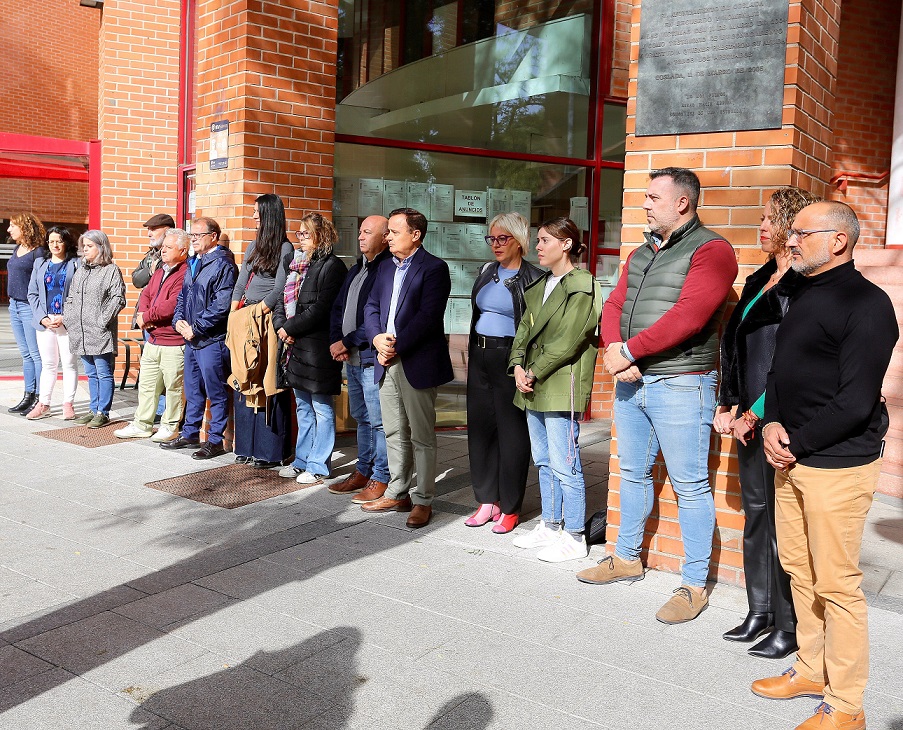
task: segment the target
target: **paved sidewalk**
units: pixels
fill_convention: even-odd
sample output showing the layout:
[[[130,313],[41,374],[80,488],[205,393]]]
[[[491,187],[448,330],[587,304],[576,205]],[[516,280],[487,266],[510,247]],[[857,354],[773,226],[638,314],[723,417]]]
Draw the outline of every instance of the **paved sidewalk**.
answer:
[[[231,463],[227,456],[206,464],[139,440],[91,450],[41,438],[34,432],[69,425],[54,419],[32,422],[4,412],[20,395],[21,381],[0,381],[0,629],[0,729],[26,730],[142,728],[146,730],[329,728],[478,730],[484,728],[728,728],[732,730],[793,728],[813,712],[815,700],[769,702],[748,692],[752,679],[780,672],[789,663],[758,660],[719,637],[745,614],[745,594],[735,586],[715,585],[709,609],[691,624],[669,627],[655,621],[654,613],[678,584],[677,576],[651,572],[639,584],[596,587],[579,584],[572,574],[605,554],[598,546],[587,560],[550,566],[511,546],[511,538],[465,527],[461,518],[471,507],[465,433],[440,435],[440,495],[433,524],[419,532],[405,529],[403,514],[367,515],[321,486],[229,511],[199,504],[144,487],[150,481]],[[863,552],[871,607],[872,675],[866,700],[870,729],[903,730],[903,689],[900,679],[903,638],[903,512],[898,501],[879,497],[872,511]],[[608,440],[604,425],[593,424],[582,437],[591,511],[605,502]],[[353,440],[342,436],[336,449],[337,476],[353,469]],[[134,391],[117,392],[116,415],[127,416],[134,406]],[[535,517],[539,497],[533,479],[528,494],[527,517]]]

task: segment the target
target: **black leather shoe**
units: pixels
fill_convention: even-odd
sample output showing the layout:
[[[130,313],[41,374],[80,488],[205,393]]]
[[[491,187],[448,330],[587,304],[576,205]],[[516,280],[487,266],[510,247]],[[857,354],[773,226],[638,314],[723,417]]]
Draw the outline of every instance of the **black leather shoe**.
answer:
[[[198,450],[191,455],[193,459],[199,460],[210,459],[225,454],[226,452],[221,442],[215,444],[208,441]]]
[[[249,456],[237,455],[235,457],[235,462],[241,464],[251,464],[253,461],[253,457]]]
[[[799,649],[796,641],[795,632],[791,632],[776,630],[772,632],[760,642],[748,650],[749,655],[767,659],[780,659],[785,658]]]
[[[166,442],[161,443],[160,446],[162,449],[171,450],[191,448],[195,448],[199,446],[200,443],[198,439],[187,439],[180,436],[179,438]]]
[[[769,613],[765,613],[749,612],[743,622],[738,626],[724,633],[723,638],[728,641],[745,642],[751,642],[756,640],[773,626],[773,614]]]
[[[278,466],[282,466],[282,462],[276,462],[266,461],[259,459],[255,458],[250,464],[253,468],[262,469],[268,469],[273,468]]]
[[[33,408],[36,403],[38,398],[36,393],[30,392],[25,392],[19,403],[12,407],[8,408],[8,413],[18,413],[24,415],[28,413]]]

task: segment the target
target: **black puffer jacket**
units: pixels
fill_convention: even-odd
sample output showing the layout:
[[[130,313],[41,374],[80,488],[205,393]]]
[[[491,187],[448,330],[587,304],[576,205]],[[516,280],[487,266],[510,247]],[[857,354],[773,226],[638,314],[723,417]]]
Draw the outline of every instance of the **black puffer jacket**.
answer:
[[[312,393],[338,395],[341,391],[341,364],[333,359],[329,351],[330,342],[329,331],[331,310],[348,271],[345,265],[334,253],[312,260],[299,290],[295,316],[286,319],[284,297],[278,297],[273,313],[273,326],[277,332],[281,327],[296,341],[290,347],[284,380],[288,386]],[[287,257],[282,264],[287,267],[292,257]]]
[[[790,297],[805,283],[805,278],[791,269],[754,304],[748,315],[744,318],[743,313],[749,303],[761,290],[778,267],[773,258],[748,277],[740,297],[722,337],[720,354],[721,370],[719,405],[728,406],[740,405],[740,412],[747,411],[765,391],[768,373],[773,359],[777,329],[788,309]]]

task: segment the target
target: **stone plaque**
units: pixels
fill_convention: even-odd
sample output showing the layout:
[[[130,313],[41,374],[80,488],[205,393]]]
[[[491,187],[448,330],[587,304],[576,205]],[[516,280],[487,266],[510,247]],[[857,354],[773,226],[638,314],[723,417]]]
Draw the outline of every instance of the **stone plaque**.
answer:
[[[642,7],[637,99],[636,132],[637,136],[781,128],[788,14],[788,0],[643,0]]]

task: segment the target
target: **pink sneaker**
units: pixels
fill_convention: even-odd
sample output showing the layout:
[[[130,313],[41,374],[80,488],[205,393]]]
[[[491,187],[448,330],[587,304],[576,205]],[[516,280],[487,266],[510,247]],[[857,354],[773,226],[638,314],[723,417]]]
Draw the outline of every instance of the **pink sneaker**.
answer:
[[[62,408],[63,416],[63,420],[73,420],[76,416],[73,404],[71,403],[63,403]]]
[[[26,420],[36,420],[50,416],[50,407],[49,405],[38,402],[30,412],[26,416]]]

